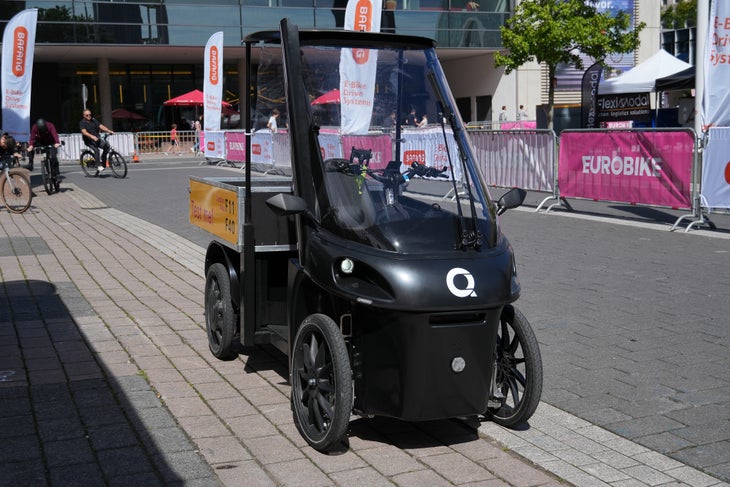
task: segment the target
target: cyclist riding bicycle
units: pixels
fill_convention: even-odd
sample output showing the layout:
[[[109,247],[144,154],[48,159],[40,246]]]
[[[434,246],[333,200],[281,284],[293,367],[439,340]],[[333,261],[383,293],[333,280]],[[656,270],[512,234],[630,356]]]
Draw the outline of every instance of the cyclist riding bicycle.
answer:
[[[57,158],[57,148],[61,145],[57,131],[53,123],[40,117],[31,128],[29,142],[27,149],[29,162],[28,167],[29,172],[33,170],[34,148],[36,145],[49,147],[48,157],[51,162],[51,176],[56,177],[59,172],[59,162]]]
[[[83,110],[83,117],[80,123],[80,130],[83,136],[84,143],[92,150],[97,166],[98,174],[104,170],[108,154],[111,148],[109,143],[100,137],[101,132],[106,132],[113,135],[115,133],[93,117],[91,110]],[[99,156],[99,149],[102,149],[101,160]]]

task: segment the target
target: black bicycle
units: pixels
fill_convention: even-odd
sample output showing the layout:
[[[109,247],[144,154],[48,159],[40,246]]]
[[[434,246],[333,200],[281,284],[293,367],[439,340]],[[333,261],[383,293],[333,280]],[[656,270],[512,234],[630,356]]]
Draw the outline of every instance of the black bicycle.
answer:
[[[127,164],[125,158],[110,146],[110,148],[107,159],[108,166],[111,170],[115,178],[125,178],[127,174]],[[96,158],[94,152],[90,149],[85,149],[80,156],[80,163],[83,171],[87,177],[94,177],[99,175]],[[101,135],[102,140],[106,141],[109,135],[106,133]]]
[[[42,158],[40,166],[43,184],[48,195],[60,191],[60,176],[58,172],[58,168],[53,167],[51,156],[51,150],[54,149],[54,145],[49,145],[45,146],[42,146],[35,148],[36,153],[42,154]]]

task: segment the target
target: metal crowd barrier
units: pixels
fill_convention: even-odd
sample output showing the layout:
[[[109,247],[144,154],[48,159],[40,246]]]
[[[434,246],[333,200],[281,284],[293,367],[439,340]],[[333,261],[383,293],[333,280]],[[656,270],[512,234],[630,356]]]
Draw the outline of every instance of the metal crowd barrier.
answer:
[[[477,163],[487,184],[491,186],[508,188],[517,187],[533,191],[555,193],[556,150],[557,144],[555,133],[551,130],[470,130],[469,134],[477,159]]]
[[[63,144],[58,152],[58,158],[62,161],[78,161],[80,157],[81,152],[87,148],[80,133],[73,134],[59,134],[59,139]],[[120,154],[125,157],[132,156],[135,150],[135,133],[116,132],[115,134],[110,136],[108,140],[114,149]]]

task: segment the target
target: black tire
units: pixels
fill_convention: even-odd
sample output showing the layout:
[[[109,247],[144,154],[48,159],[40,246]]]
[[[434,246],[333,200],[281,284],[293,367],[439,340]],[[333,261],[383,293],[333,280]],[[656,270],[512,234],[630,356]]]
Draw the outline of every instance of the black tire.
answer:
[[[127,174],[127,164],[125,160],[119,153],[113,151],[110,152],[108,157],[109,165],[115,178],[125,178]]]
[[[41,161],[41,171],[42,181],[47,194],[52,194],[54,189],[48,167],[49,161],[44,157]]]
[[[539,404],[542,389],[543,373],[541,357],[538,342],[528,321],[516,307],[508,305],[502,311],[495,349],[495,365],[496,369],[494,389],[490,394],[490,406],[486,414],[487,418],[505,427],[515,427],[528,421]],[[499,407],[491,406],[500,403]]]
[[[230,288],[229,276],[225,266],[220,263],[213,263],[207,272],[205,292],[205,319],[210,351],[217,358],[224,361],[234,360],[238,355],[234,348],[234,338],[236,334],[236,313],[234,312]]]
[[[22,213],[30,207],[33,194],[29,178],[23,173],[14,170],[10,170],[8,177],[2,179],[2,184],[0,188],[0,194],[5,205],[8,210],[14,213]]]
[[[353,401],[352,374],[346,345],[343,336],[334,321],[326,315],[314,314],[307,317],[298,329],[292,350],[290,378],[291,388],[291,401],[294,420],[297,429],[310,446],[319,451],[326,452],[341,444],[347,432]]]
[[[86,177],[93,177],[98,175],[97,164],[93,152],[89,150],[86,150],[81,153],[80,157],[80,161],[81,167]]]

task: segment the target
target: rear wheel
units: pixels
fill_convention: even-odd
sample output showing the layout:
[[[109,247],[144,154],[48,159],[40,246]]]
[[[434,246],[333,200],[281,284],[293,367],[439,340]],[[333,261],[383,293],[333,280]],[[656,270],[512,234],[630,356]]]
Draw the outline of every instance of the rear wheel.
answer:
[[[543,372],[540,352],[537,340],[529,323],[519,310],[509,304],[502,311],[495,348],[495,371],[490,393],[488,410],[486,416],[498,424],[508,427],[513,427],[528,421],[537,407],[541,396],[543,377]]]
[[[325,452],[329,451],[342,442],[346,435],[353,403],[352,375],[345,341],[335,322],[324,314],[312,314],[304,320],[297,332],[292,352],[290,377],[292,410],[295,424],[301,435],[314,449]]]
[[[96,162],[93,151],[86,150],[81,153],[80,157],[80,161],[81,167],[86,177],[98,176],[98,171]]]
[[[236,334],[236,321],[231,296],[229,275],[225,266],[220,263],[213,263],[207,272],[205,292],[205,319],[210,351],[216,358],[226,361],[235,359],[238,355],[234,348],[234,338]]]
[[[4,203],[8,210],[14,213],[21,213],[27,210],[30,206],[32,199],[32,191],[29,178],[25,174],[11,170],[6,178],[2,178],[2,184],[0,188],[0,193]]]
[[[109,165],[113,173],[116,178],[122,178],[126,177],[127,173],[127,165],[125,159],[121,155],[116,152],[110,152],[108,159],[109,161]]]
[[[44,187],[46,191],[49,195],[53,193],[54,188],[52,183],[48,165],[49,162],[45,156],[41,162],[41,172],[42,180]]]

